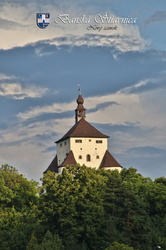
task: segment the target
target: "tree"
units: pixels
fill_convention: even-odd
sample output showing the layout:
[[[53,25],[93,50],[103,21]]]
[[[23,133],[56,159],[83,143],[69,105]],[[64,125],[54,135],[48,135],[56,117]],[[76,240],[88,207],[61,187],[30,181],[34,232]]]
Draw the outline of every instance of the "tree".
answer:
[[[17,250],[15,249],[21,250],[25,249],[29,238],[33,231],[41,232],[42,229],[39,227],[38,212],[37,206],[39,197],[37,194],[38,192],[38,183],[34,181],[28,181],[26,178],[19,174],[17,170],[11,166],[7,165],[3,165],[0,169],[0,246],[5,250]]]
[[[17,170],[13,167],[6,164],[7,165],[3,165],[0,169],[0,193],[1,209],[8,208],[6,207],[11,208],[13,205],[17,211],[21,211],[23,207],[30,207],[30,204],[37,204],[38,200],[38,194],[37,196],[38,190],[38,184],[35,180],[28,181],[23,175],[19,174]]]
[[[160,177],[156,178],[154,182],[157,184],[158,183],[162,183],[165,187],[166,185],[166,178],[162,176],[163,177]]]
[[[40,248],[38,244],[37,238],[32,234],[31,240],[29,242],[27,246],[26,250],[40,250]]]
[[[105,249],[106,250],[134,250],[133,247],[130,247],[126,245],[118,243],[119,242],[113,242],[113,244]]]
[[[146,200],[146,196],[144,192],[145,191],[145,187],[150,180],[145,179],[141,175],[136,173],[137,170],[133,168],[128,169],[128,170],[124,168],[120,173],[113,171],[107,174],[108,179],[107,184],[104,207],[107,214],[108,221],[110,221],[110,239],[112,242],[116,240],[117,241],[126,244],[135,248],[150,249],[152,242],[152,238],[151,221],[148,215],[149,204]]]
[[[88,247],[91,249],[97,249],[100,245],[100,249],[104,249],[106,242],[104,241],[106,226],[107,225],[103,206],[104,196],[106,185],[104,177],[95,170],[86,168],[87,167],[78,165],[74,166],[68,166],[64,168],[62,174],[55,177],[54,173],[48,172],[43,178],[43,185],[40,192],[40,203],[41,217],[44,225],[54,233],[60,232],[58,233],[64,240],[73,237],[78,240],[78,244],[82,245],[84,242],[88,242]]]

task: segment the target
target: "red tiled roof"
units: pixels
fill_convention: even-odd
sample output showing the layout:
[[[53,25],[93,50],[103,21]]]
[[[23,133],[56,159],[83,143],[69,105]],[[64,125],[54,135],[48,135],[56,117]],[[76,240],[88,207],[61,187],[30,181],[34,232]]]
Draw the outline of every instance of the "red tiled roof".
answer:
[[[58,169],[57,158],[57,154],[55,157],[48,167],[43,173],[47,173],[47,171],[51,171],[57,173],[58,173]]]
[[[70,165],[76,165],[77,163],[74,157],[73,152],[71,149],[67,157],[66,158],[59,167]]]
[[[110,151],[106,150],[105,154],[101,163],[100,168],[111,167],[122,167],[114,158],[109,152]]]
[[[104,134],[103,134],[95,128],[84,119],[83,118],[71,128],[60,140],[56,141],[56,143],[57,143],[66,139],[70,137],[83,137],[100,138],[106,138],[110,137]]]

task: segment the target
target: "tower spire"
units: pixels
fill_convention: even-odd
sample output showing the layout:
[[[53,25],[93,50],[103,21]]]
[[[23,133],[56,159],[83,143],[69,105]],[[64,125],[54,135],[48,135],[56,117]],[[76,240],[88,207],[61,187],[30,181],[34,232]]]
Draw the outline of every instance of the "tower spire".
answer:
[[[86,116],[86,110],[83,105],[84,101],[83,97],[82,99],[80,84],[78,84],[79,90],[78,88],[79,92],[79,95],[76,102],[77,102],[78,105],[76,110],[75,111],[75,122],[78,123],[81,118],[84,118],[85,120]]]
[[[79,95],[81,95],[81,91],[80,84],[78,84],[79,90],[78,88],[79,92]]]

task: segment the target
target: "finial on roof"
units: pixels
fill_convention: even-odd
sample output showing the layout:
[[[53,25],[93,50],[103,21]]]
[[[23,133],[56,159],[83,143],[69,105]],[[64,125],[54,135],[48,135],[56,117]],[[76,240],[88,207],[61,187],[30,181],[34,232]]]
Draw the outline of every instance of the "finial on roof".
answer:
[[[80,84],[78,84],[79,90],[78,88],[79,92],[79,95],[81,95],[81,91]]]

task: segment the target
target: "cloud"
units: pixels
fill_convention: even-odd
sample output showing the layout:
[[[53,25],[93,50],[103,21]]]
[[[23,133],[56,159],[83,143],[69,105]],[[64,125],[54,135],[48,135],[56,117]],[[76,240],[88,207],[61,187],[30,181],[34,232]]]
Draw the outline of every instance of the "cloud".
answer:
[[[153,158],[156,157],[166,157],[166,150],[165,150],[158,148],[150,146],[146,146],[142,147],[137,147],[131,148],[126,151],[126,153],[132,155],[132,156],[141,157],[146,157],[150,158],[149,157]]]
[[[165,89],[166,87],[165,85],[166,77],[164,78],[148,79],[142,80],[132,86],[128,87],[125,88],[119,91],[118,93],[127,93],[125,94],[134,93],[139,93],[149,91],[153,89],[157,89],[161,88]]]
[[[1,59],[0,66],[2,74],[14,75],[19,78],[19,82],[22,86],[28,83],[30,87],[33,82],[41,88],[47,85],[49,90],[49,96],[45,96],[48,102],[53,99],[53,93],[58,92],[56,99],[57,102],[64,102],[64,99],[72,101],[72,96],[73,88],[76,88],[78,81],[83,86],[86,96],[94,96],[99,94],[103,95],[107,93],[116,92],[120,90],[149,79],[155,79],[159,78],[161,72],[165,70],[166,62],[165,60],[166,54],[163,52],[155,50],[146,50],[142,52],[136,51],[121,52],[121,51],[113,47],[101,46],[75,46],[63,45],[59,46],[48,43],[52,40],[47,41],[42,41],[22,47],[19,47],[4,51],[0,50],[0,55]],[[142,86],[142,88],[160,87],[160,84],[150,84],[147,82],[146,86]],[[136,86],[133,90],[138,91],[141,87]],[[42,57],[36,55],[36,50],[38,50]],[[112,55],[116,54],[116,60]],[[8,67],[4,66],[8,63]],[[59,98],[61,97],[63,92],[63,98]]]
[[[22,6],[26,7],[28,5],[32,7],[34,7],[34,5],[38,4],[38,1],[36,0],[32,0],[29,2],[28,2],[21,0],[1,0],[0,5],[6,5],[7,3],[11,5],[13,7],[18,6]],[[47,0],[47,2],[46,2],[43,0],[40,1],[42,7],[42,3],[46,5],[47,6],[51,5],[53,6],[57,6],[57,8],[61,6],[64,6],[65,1],[61,0],[62,1],[56,1],[56,2],[52,0]],[[39,4],[40,10],[41,8]]]
[[[29,118],[21,123],[25,126],[29,126],[29,125],[34,123],[46,121],[50,120],[59,119],[65,118],[69,118],[73,116],[73,111],[64,111],[66,112],[56,113],[47,113],[41,114],[31,118]]]
[[[114,124],[106,123],[108,124],[93,123],[91,124],[95,127],[100,131],[110,136],[109,142],[110,146],[113,138],[114,141],[119,141],[119,142],[124,139],[131,138],[138,138],[140,139],[145,137],[145,135],[147,139],[149,135],[150,136],[155,133],[155,128],[150,127],[146,127],[141,124],[138,122],[133,123],[131,122],[124,122],[124,124]],[[127,144],[126,145],[127,147]]]
[[[153,14],[145,20],[143,24],[144,24],[144,28],[145,27],[149,24],[153,22],[162,22],[164,21],[165,23],[166,19],[166,11],[161,11],[157,10],[153,13],[155,14]]]
[[[136,147],[130,148],[125,152],[122,154],[114,154],[114,157],[119,161],[122,166],[128,168],[132,166],[132,167],[137,168],[138,172],[142,174],[142,175],[146,177],[146,176],[151,178],[154,179],[160,176],[166,176],[166,170],[165,166],[166,158],[166,150],[164,149],[159,148],[151,146],[139,146],[141,147]]]
[[[51,131],[47,131],[47,130],[41,134],[37,134],[33,135],[33,131],[31,134],[27,134],[24,129],[25,134],[17,133],[19,132],[15,131],[15,138],[13,134],[12,138],[9,141],[8,138],[3,138],[2,141],[4,142],[0,142],[0,147],[17,147],[29,145],[36,145],[40,147],[46,147],[47,143],[51,141],[52,142],[54,142],[58,137],[58,133]]]
[[[0,72],[0,81],[2,81],[6,80],[4,81],[9,80],[15,80],[17,78],[14,76],[8,76],[4,74],[1,74]]]
[[[57,132],[47,131],[44,133],[40,134],[36,134],[36,135],[32,137],[32,141],[33,140],[40,142],[46,142],[50,140],[51,139],[53,139],[54,142],[55,138],[57,138],[58,134]]]
[[[22,28],[26,26],[24,25],[22,25],[16,22],[1,18],[0,19],[0,29],[9,30],[17,30],[18,28]],[[28,26],[30,25],[25,25]]]
[[[55,152],[56,146],[52,146],[50,147],[49,147],[42,151],[42,153],[53,152]]]
[[[95,108],[88,109],[87,112],[87,113],[91,113],[96,112],[99,110],[103,110],[108,107],[112,105],[120,105],[116,102],[107,102],[103,103],[97,104]]]
[[[140,37],[139,32],[136,28],[129,27],[134,31],[129,34],[114,34],[110,35],[98,34],[85,34],[81,36],[75,35],[67,35],[59,37],[54,38],[49,41],[47,41],[51,44],[55,44],[56,46],[69,45],[73,47],[73,45],[76,46],[84,46],[93,47],[97,46],[102,47],[102,46],[115,48],[113,49],[118,50],[125,52],[126,51],[138,51],[142,50],[146,48],[148,44],[144,39]]]
[[[28,137],[23,139],[11,141],[7,142],[8,141],[2,142],[0,143],[0,147],[8,147],[19,146],[17,147],[23,146],[23,144],[27,143],[29,141]]]
[[[24,120],[23,123],[24,126],[28,126],[31,124],[38,122],[46,121],[51,120],[66,118],[70,118],[73,116],[74,112],[74,110],[70,110],[64,111],[64,108],[62,107],[69,107],[73,104],[69,103],[69,105],[65,104],[61,105],[57,104],[55,104],[49,107],[47,106],[42,108],[38,108],[33,110],[26,113],[19,113],[17,116]],[[111,105],[118,105],[118,103],[114,102],[107,102],[103,103],[97,104],[95,108],[88,109],[87,112],[88,113],[93,113],[108,107]],[[56,110],[59,112],[55,112],[55,107],[59,108]],[[50,110],[53,112],[48,112],[48,110]]]
[[[14,99],[23,99],[27,97],[36,98],[36,97],[40,97],[46,93],[47,89],[48,88],[41,88],[33,86],[22,87],[19,83],[15,83],[11,84],[1,83],[0,86],[0,96],[8,96]]]
[[[55,3],[51,0],[44,4],[49,13],[51,9],[51,23],[48,28],[44,31],[39,29],[36,24],[36,13],[44,10],[35,0],[30,3],[26,1],[27,2],[17,1],[12,1],[8,0],[10,1],[10,7],[6,4],[2,9],[3,14],[0,20],[1,22],[2,33],[1,35],[2,39],[0,47],[4,49],[11,48],[15,46],[24,46],[29,43],[48,39],[52,40],[51,42],[59,46],[61,45],[80,46],[84,45],[93,46],[105,46],[112,47],[112,46],[121,51],[131,51],[142,50],[149,44],[141,36],[138,25],[136,24],[132,25],[128,24],[118,24],[118,29],[114,31],[112,30],[102,30],[99,35],[99,31],[91,30],[87,30],[87,25],[55,25],[54,19],[57,15],[61,13],[68,12],[71,17],[80,17],[85,13],[87,13],[87,9],[82,4],[78,3],[77,5],[71,1],[68,3],[64,1],[60,1],[59,3]],[[94,8],[88,11],[90,16],[97,13],[99,10],[104,14],[103,7],[101,9],[96,8],[96,13],[95,13]],[[115,17],[116,17],[116,13],[109,13]],[[107,23],[102,26],[109,26]],[[1,1],[0,5],[3,5],[3,1]],[[56,34],[56,38],[53,38],[54,34]],[[89,12],[92,10],[93,14]],[[18,15],[19,17],[19,24],[18,21]]]

